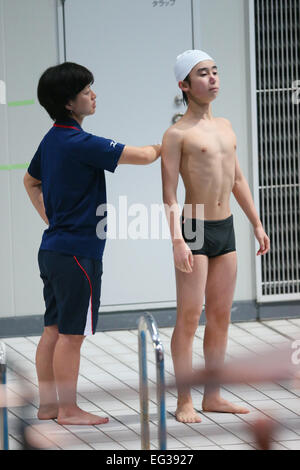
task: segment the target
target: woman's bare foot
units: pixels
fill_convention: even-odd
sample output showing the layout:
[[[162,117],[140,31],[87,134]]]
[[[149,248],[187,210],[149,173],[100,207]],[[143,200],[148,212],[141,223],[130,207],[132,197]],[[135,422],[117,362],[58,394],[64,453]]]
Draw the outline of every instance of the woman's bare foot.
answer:
[[[97,415],[94,415],[83,410],[76,406],[63,410],[60,409],[58,414],[57,423],[63,425],[95,425],[106,424],[110,419],[106,417],[101,417]]]
[[[203,411],[210,412],[215,412],[239,414],[246,414],[250,412],[247,408],[242,407],[233,403],[228,402],[227,400],[220,398],[222,397],[217,397],[213,396],[215,397],[204,397],[202,403],[202,407]]]
[[[195,410],[193,406],[193,404],[191,400],[186,401],[182,401],[178,400],[177,408],[175,414],[177,421],[184,423],[199,423],[202,421],[199,415]]]
[[[58,408],[57,404],[52,404],[50,405],[40,405],[37,416],[39,420],[45,420],[56,419],[58,415]]]

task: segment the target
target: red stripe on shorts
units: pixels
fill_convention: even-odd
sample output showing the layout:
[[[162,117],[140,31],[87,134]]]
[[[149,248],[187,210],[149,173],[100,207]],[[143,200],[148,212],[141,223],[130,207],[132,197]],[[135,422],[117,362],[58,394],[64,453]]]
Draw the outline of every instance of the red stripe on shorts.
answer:
[[[75,255],[74,258],[79,266],[85,274],[89,282],[90,287],[91,301],[91,322],[92,334],[94,333],[93,328],[93,314],[92,297],[92,287],[90,279],[88,275],[84,269],[81,265]]]

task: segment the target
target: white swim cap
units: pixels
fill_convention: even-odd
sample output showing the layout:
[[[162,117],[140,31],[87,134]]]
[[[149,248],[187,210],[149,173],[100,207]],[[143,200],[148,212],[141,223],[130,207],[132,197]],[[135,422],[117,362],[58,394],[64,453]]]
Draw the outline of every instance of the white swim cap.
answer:
[[[196,64],[202,61],[209,60],[215,60],[203,51],[199,50],[188,50],[177,56],[176,63],[174,69],[175,74],[177,82],[184,80]]]

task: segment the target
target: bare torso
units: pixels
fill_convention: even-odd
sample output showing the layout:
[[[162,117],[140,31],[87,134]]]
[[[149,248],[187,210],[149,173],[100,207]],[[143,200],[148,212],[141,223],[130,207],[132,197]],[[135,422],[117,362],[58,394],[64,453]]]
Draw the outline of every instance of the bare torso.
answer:
[[[234,184],[235,174],[236,137],[229,122],[225,119],[221,118],[215,118],[194,124],[183,118],[174,125],[183,132],[183,142],[180,169],[186,192],[185,205],[191,205],[185,207],[184,214],[186,218],[197,217],[196,204],[204,204],[204,212],[200,213],[200,218],[207,220],[218,220],[227,218],[231,215],[230,202],[230,196]]]

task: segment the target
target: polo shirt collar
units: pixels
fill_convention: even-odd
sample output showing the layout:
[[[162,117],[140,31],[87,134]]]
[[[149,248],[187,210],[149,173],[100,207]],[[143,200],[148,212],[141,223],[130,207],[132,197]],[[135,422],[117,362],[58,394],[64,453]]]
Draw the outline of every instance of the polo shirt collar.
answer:
[[[83,130],[79,123],[74,119],[72,118],[65,118],[67,119],[62,119],[56,120],[54,124],[71,127],[75,127],[79,129],[79,130]]]

